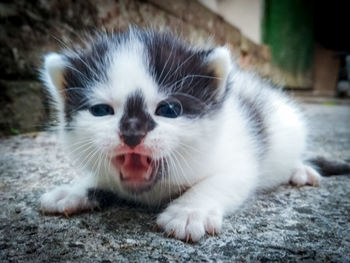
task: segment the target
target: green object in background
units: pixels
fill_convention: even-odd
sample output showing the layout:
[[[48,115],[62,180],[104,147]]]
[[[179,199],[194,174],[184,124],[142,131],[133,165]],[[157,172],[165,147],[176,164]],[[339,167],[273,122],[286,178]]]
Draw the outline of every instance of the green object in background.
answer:
[[[328,106],[335,106],[338,104],[336,102],[328,101],[327,101],[323,103],[323,105]]]
[[[14,128],[10,128],[10,133],[13,135],[18,135],[19,134],[19,130]]]
[[[313,22],[312,1],[296,0],[265,0],[263,27],[263,34],[262,38],[264,43],[270,46],[272,62],[284,70],[288,71],[296,75],[303,72],[312,70],[314,41]]]

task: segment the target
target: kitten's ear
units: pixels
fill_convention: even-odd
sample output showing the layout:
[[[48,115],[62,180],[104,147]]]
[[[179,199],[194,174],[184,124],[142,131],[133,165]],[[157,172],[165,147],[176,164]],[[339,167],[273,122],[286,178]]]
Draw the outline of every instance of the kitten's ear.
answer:
[[[67,66],[67,62],[64,56],[56,53],[50,53],[44,57],[44,67],[42,72],[42,76],[45,82],[46,82],[46,86],[50,94],[55,101],[59,102],[64,94],[63,89],[64,91],[64,70]]]
[[[214,72],[215,77],[218,78],[219,87],[219,94],[222,94],[225,90],[227,79],[232,68],[232,63],[231,56],[230,52],[228,48],[223,46],[222,46],[215,48],[211,51],[210,52],[206,58],[206,62],[210,69],[212,69]]]

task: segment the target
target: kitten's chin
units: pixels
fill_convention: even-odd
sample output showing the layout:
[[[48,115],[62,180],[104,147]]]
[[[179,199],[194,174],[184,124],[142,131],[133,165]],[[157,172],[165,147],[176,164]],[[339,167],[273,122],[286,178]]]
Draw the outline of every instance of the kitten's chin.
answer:
[[[116,169],[118,170],[121,184],[126,190],[134,193],[138,193],[143,192],[150,189],[154,184],[156,180],[156,174],[154,162],[151,157],[147,155],[147,151],[144,151],[128,149],[120,152],[111,160]]]

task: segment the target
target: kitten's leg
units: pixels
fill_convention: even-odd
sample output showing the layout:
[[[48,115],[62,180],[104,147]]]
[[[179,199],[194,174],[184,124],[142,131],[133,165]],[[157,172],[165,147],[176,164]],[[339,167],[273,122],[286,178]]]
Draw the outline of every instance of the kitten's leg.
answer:
[[[313,168],[310,166],[300,163],[297,168],[292,175],[290,179],[290,183],[293,185],[300,187],[305,185],[318,186],[320,182],[321,178],[320,174]]]
[[[98,203],[95,201],[89,200],[88,195],[88,189],[96,186],[96,182],[92,176],[85,176],[87,177],[81,178],[73,183],[68,185],[64,185],[57,187],[50,191],[42,195],[40,200],[41,204],[41,208],[44,213],[61,213],[66,215],[70,215],[76,213],[86,210],[92,209],[98,206]]]
[[[213,235],[220,232],[222,223],[223,215],[229,211],[236,209],[242,204],[254,187],[255,180],[252,180],[252,176],[239,175],[241,178],[236,177],[237,181],[231,181],[232,173],[225,176],[216,176],[210,177],[202,181],[195,185],[168,206],[157,218],[157,225],[165,231],[167,235],[186,241],[191,241],[196,242],[207,233]]]

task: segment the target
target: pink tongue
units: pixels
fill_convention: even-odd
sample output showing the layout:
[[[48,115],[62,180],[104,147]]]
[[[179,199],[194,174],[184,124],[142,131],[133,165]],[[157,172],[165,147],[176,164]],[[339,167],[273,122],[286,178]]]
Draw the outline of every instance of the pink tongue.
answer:
[[[130,154],[125,154],[124,157],[124,161],[121,165],[121,167],[122,179],[127,180],[136,181],[140,181],[149,180],[151,176],[152,170],[150,164],[147,159],[147,156],[132,153]]]

